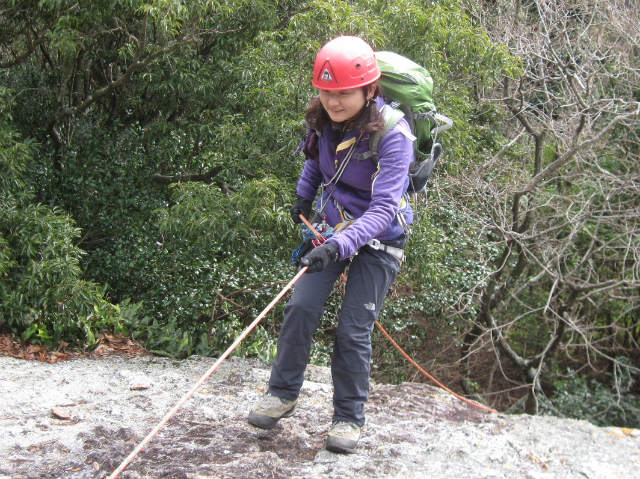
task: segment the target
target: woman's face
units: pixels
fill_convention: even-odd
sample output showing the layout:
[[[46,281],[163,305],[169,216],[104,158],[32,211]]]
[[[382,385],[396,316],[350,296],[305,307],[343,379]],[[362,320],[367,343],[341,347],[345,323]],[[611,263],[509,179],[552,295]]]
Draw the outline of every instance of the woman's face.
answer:
[[[366,102],[365,89],[361,88],[336,91],[323,90],[319,90],[319,98],[322,105],[328,114],[332,121],[339,123],[347,121],[355,117],[365,105]]]

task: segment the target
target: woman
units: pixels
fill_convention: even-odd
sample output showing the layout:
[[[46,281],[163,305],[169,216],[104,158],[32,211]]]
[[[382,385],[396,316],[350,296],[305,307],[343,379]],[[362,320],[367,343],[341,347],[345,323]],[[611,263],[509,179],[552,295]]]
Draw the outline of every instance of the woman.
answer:
[[[320,321],[325,303],[336,281],[349,265],[348,277],[335,338],[331,367],[334,390],[332,424],[326,442],[326,448],[335,452],[354,453],[365,421],[364,405],[368,398],[372,331],[385,297],[398,272],[407,238],[406,231],[412,220],[412,211],[405,197],[408,185],[408,168],[413,159],[413,137],[406,121],[402,119],[382,138],[378,150],[378,163],[369,157],[369,137],[374,131],[384,130],[385,124],[381,112],[384,102],[376,82],[380,73],[373,51],[367,43],[357,37],[342,36],[329,41],[316,55],[313,84],[320,94],[311,101],[306,113],[306,120],[311,129],[301,145],[307,157],[297,187],[297,200],[291,210],[293,221],[301,223],[300,215],[310,217],[313,199],[321,189],[316,205],[317,215],[333,234],[322,244],[312,249],[299,260],[299,265],[308,266],[308,272],[298,281],[291,299],[286,306],[278,344],[278,353],[272,368],[268,391],[253,407],[248,419],[251,424],[263,428],[271,428],[282,418],[293,414],[309,358],[312,336]]]

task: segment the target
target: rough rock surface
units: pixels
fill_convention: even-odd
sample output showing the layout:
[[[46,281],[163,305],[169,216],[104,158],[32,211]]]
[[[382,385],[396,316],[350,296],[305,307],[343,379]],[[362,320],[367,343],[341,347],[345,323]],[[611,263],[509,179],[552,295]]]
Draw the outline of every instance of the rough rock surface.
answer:
[[[230,358],[190,399],[119,477],[124,478],[284,478],[473,478],[578,479],[640,478],[640,430],[596,427],[586,422],[548,417],[510,416],[486,413],[464,403],[442,391],[426,384],[373,385],[367,409],[367,424],[357,455],[338,455],[322,448],[331,417],[331,385],[328,368],[309,367],[296,415],[279,423],[272,431],[262,431],[247,424],[245,418],[251,404],[263,393],[270,369],[262,363]],[[213,363],[212,359],[196,357],[181,361],[150,357],[127,359],[115,356],[102,360],[81,359],[49,364],[0,356],[0,478],[106,478]]]

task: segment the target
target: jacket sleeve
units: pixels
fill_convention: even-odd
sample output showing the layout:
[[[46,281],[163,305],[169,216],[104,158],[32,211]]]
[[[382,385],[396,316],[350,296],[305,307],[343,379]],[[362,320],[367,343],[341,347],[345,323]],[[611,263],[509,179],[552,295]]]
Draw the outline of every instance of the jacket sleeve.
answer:
[[[339,235],[334,236],[329,240],[338,244],[341,260],[356,254],[357,250],[381,233],[393,222],[399,210],[401,201],[407,189],[409,165],[414,161],[413,136],[404,132],[409,132],[408,125],[404,119],[381,139],[378,151],[379,155],[378,169],[372,177],[372,196],[367,210]]]

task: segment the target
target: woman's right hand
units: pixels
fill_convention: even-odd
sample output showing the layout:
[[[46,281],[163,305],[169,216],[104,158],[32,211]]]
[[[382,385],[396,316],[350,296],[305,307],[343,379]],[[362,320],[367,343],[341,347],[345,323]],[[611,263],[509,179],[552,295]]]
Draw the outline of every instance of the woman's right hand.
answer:
[[[330,264],[335,263],[339,260],[339,253],[337,244],[330,242],[326,242],[311,250],[311,251],[302,257],[298,263],[302,266],[308,266],[308,273],[320,272],[327,268]]]

